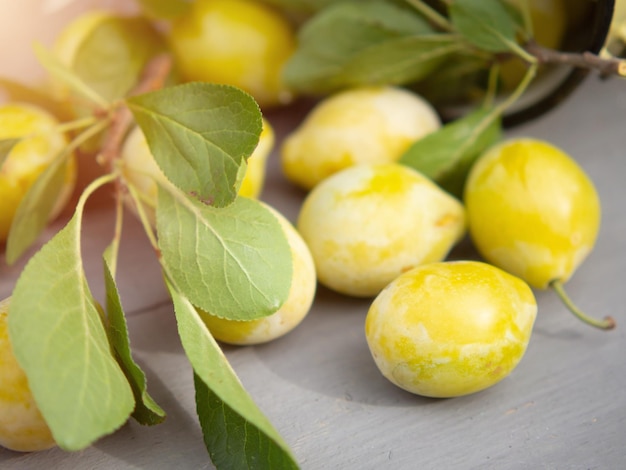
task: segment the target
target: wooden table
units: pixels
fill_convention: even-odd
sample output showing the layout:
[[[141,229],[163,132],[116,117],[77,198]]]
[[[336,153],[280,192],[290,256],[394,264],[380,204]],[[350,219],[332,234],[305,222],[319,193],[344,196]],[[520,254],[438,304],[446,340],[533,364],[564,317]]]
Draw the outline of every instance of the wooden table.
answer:
[[[292,447],[303,469],[620,469],[626,467],[626,184],[626,82],[615,79],[604,83],[593,76],[562,106],[534,122],[507,132],[512,136],[531,136],[549,140],[574,156],[597,184],[603,207],[603,222],[597,246],[567,286],[578,305],[595,316],[614,315],[619,328],[607,333],[587,327],[570,315],[551,291],[537,292],[539,314],[527,354],[512,375],[491,389],[466,397],[441,400],[421,398],[398,389],[380,375],[367,348],[362,328],[369,301],[349,299],[320,288],[312,312],[294,332],[268,345],[224,349],[248,391]],[[0,468],[5,469],[212,469],[195,415],[192,373],[177,337],[173,312],[150,249],[136,221],[128,217],[118,271],[122,299],[128,314],[134,355],[147,373],[150,392],[169,414],[164,424],[148,429],[131,422],[84,451],[70,454],[57,449],[37,454],[22,454],[0,449]],[[111,235],[111,207],[106,196],[87,207],[84,242],[87,274],[96,298],[103,299],[100,256]],[[272,154],[264,199],[295,221],[303,194],[285,182],[278,168],[278,153]],[[267,114],[281,136],[297,125],[304,109]],[[9,267],[0,264],[0,297],[8,296],[22,266]],[[454,251],[454,257],[476,257],[467,242]]]

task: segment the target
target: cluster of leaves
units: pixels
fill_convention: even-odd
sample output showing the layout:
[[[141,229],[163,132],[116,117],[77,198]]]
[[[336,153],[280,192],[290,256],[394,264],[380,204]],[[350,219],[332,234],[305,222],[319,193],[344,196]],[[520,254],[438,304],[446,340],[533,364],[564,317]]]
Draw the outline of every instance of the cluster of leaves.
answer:
[[[437,80],[449,64],[473,60],[477,63],[472,71],[487,69],[495,59],[494,54],[517,54],[532,61],[516,41],[517,34],[526,28],[520,13],[501,0],[488,0],[484,2],[454,1],[449,4],[446,17],[424,2],[416,1],[370,0],[362,1],[349,0],[334,2],[320,10],[299,29],[299,48],[287,67],[285,74],[287,82],[295,90],[316,93],[327,93],[343,87],[378,84],[412,85],[429,77]],[[467,76],[457,76],[458,82],[467,81]]]
[[[137,42],[136,32],[152,31],[147,21],[140,18],[111,18],[96,28],[78,47],[75,64],[64,64],[52,53],[38,45],[37,56],[53,80],[69,90],[79,118],[61,125],[76,132],[71,142],[37,180],[23,200],[12,225],[5,255],[9,264],[20,258],[41,234],[62,185],[65,165],[76,151],[95,141],[104,148],[124,112],[130,110],[134,122],[142,128],[154,157],[168,180],[159,182],[156,227],[151,226],[143,212],[140,191],[124,178],[119,159],[106,162],[107,172],[89,184],[80,196],[70,221],[29,259],[12,292],[9,327],[15,355],[27,374],[34,397],[60,448],[72,451],[82,449],[119,428],[131,416],[144,426],[162,423],[166,413],[148,393],[144,373],[132,357],[124,310],[115,280],[124,211],[122,202],[127,193],[134,199],[149,238],[158,255],[164,279],[173,302],[182,344],[194,371],[198,415],[212,461],[221,468],[239,468],[253,460],[273,469],[297,467],[288,446],[248,395],[197,312],[196,307],[228,319],[251,320],[274,313],[287,298],[292,277],[291,251],[278,220],[261,202],[236,196],[247,161],[258,142],[262,125],[260,109],[252,97],[231,86],[204,83],[173,84],[143,94],[130,93],[140,79],[142,70],[164,50],[157,36],[139,36],[154,40],[149,47]],[[110,245],[102,255],[106,298],[103,306],[93,297],[85,275],[81,247],[81,228],[85,205],[93,193],[106,184],[115,189],[118,202],[116,224]],[[7,90],[22,99],[39,95],[5,81]],[[20,139],[0,141],[2,162]],[[102,149],[96,146],[94,156]]]
[[[474,102],[474,109],[418,142],[401,158],[401,162],[424,173],[454,195],[460,197],[469,168],[478,155],[501,137],[501,118],[506,109],[518,99],[534,77],[537,69],[537,61],[518,44],[518,38],[527,38],[532,28],[524,14],[502,0],[437,2],[378,0],[324,2],[324,4],[299,30],[299,47],[285,69],[285,78],[291,87],[301,92],[313,94],[327,94],[344,88],[367,85],[397,85],[413,88],[436,106],[437,98],[454,99],[459,105],[470,97],[483,96],[482,103]],[[519,56],[530,64],[527,74],[509,98],[496,104],[498,66],[501,59],[512,55]]]
[[[146,18],[113,19],[98,27],[78,48],[75,64],[63,64],[52,54],[39,46],[37,56],[51,75],[70,89],[79,119],[66,127],[75,131],[75,138],[36,182],[20,206],[7,244],[7,260],[12,262],[24,254],[45,228],[52,202],[60,190],[64,166],[74,151],[93,141],[102,143],[122,110],[128,110],[146,135],[152,153],[169,181],[158,183],[157,223],[154,231],[143,212],[139,192],[125,179],[115,160],[107,162],[110,172],[92,182],[82,194],[69,223],[29,260],[14,289],[11,306],[10,331],[15,353],[27,373],[35,397],[59,445],[66,450],[79,450],[118,428],[132,415],[139,423],[150,425],[163,421],[165,413],[147,392],[145,376],[132,357],[124,312],[116,284],[117,253],[122,231],[122,192],[129,191],[160,261],[166,286],[172,298],[181,340],[194,372],[198,415],[212,461],[219,468],[296,468],[298,464],[287,445],[247,394],[195,309],[199,308],[230,319],[249,320],[274,313],[286,299],[292,275],[289,248],[278,222],[261,202],[236,197],[246,160],[256,146],[261,130],[261,112],[252,98],[236,88],[202,83],[175,84],[175,73],[165,88],[140,94],[131,93],[150,60],[167,49],[147,18],[172,18],[189,7],[189,1],[141,0]],[[487,92],[480,106],[409,148],[401,161],[425,173],[454,194],[460,195],[467,171],[478,154],[501,137],[501,114],[517,99],[534,76],[537,62],[518,45],[517,38],[530,29],[525,16],[499,0],[433,2],[384,0],[272,0],[279,8],[306,13],[299,29],[299,47],[284,72],[289,85],[300,93],[326,94],[342,88],[366,84],[416,86],[467,71],[470,85],[487,70]],[[103,255],[106,301],[103,309],[90,292],[81,258],[81,228],[84,206],[94,191],[108,184],[118,189],[117,221],[112,242]],[[497,78],[497,55],[516,54],[531,64],[518,89],[505,101],[494,100]],[[32,90],[4,80],[1,84],[15,96],[37,96],[51,108],[56,104]],[[0,141],[0,164],[18,140]],[[136,42],[138,37],[153,38],[149,44]]]

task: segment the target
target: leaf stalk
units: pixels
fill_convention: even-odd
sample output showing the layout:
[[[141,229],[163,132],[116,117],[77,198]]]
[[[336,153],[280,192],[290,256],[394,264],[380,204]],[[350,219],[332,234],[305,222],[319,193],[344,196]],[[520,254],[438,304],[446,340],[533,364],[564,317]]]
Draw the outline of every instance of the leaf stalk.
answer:
[[[146,213],[142,199],[139,193],[133,185],[129,184],[127,187],[132,199],[134,203],[141,223],[152,247],[158,254],[159,251],[158,244],[154,229]]]
[[[123,223],[123,200],[121,192],[117,191],[115,198],[115,222],[113,239],[110,245],[110,257],[109,268],[114,278],[117,270],[117,263]]]
[[[75,209],[76,213],[82,214],[85,206],[88,199],[96,190],[105,185],[114,181],[118,176],[114,174],[106,174],[99,177],[92,181],[83,191],[80,196]]]

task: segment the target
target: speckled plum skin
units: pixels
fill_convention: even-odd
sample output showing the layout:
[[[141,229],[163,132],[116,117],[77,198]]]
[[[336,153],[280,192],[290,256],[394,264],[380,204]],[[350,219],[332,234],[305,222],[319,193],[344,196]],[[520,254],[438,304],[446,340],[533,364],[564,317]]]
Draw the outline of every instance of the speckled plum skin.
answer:
[[[531,289],[525,282],[489,264],[473,261],[453,261],[427,264],[416,268],[398,277],[375,298],[367,314],[365,328],[367,342],[376,364],[383,375],[398,387],[419,395],[438,398],[462,396],[483,390],[494,385],[509,375],[519,363],[527,349],[537,311],[537,305]]]

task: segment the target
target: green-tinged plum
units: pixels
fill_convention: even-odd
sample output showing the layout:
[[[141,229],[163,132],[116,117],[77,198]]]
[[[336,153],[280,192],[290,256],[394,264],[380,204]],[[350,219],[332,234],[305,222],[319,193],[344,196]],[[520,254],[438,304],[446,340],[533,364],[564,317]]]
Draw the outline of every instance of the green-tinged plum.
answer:
[[[140,16],[127,16],[108,10],[95,9],[84,13],[67,24],[60,32],[53,43],[52,52],[59,62],[70,70],[83,82],[107,101],[113,101],[123,97],[136,86],[147,63],[157,55],[166,52],[166,42],[158,30],[146,19]],[[67,82],[52,78],[51,91],[58,100],[69,101],[75,115],[80,116],[94,114],[94,104],[88,102],[69,88]]]

